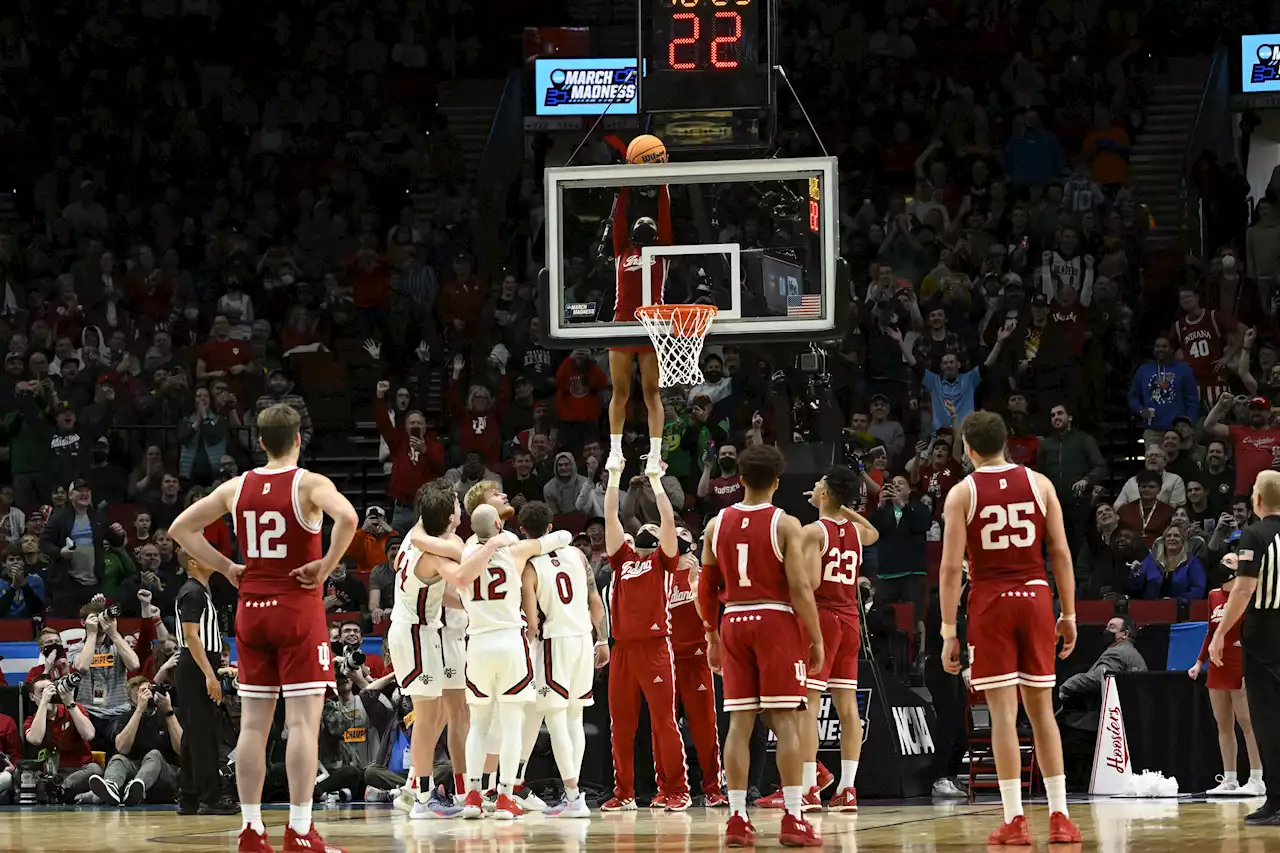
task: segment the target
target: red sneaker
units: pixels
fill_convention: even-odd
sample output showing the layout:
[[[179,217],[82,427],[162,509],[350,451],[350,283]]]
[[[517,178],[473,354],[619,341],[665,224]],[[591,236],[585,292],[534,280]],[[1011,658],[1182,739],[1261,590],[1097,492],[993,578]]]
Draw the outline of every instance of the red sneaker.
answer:
[[[605,812],[630,811],[634,811],[638,808],[633,797],[623,798],[614,796],[600,806],[600,809]]]
[[[852,787],[847,787],[834,795],[828,804],[828,810],[834,812],[841,812],[852,813],[857,812],[857,808],[856,790]]]
[[[654,796],[650,802],[649,807],[652,809],[666,809],[669,804],[669,795],[659,791]]]
[[[283,849],[284,853],[347,853],[342,848],[327,843],[313,825],[307,834],[303,835],[298,834],[291,828],[286,827]]]
[[[718,791],[705,794],[704,799],[704,807],[709,808],[716,808],[728,806],[728,800],[726,795]]]
[[[666,796],[666,810],[672,812],[680,812],[688,810],[691,804],[691,799],[690,795],[686,793],[674,794]]]
[[[462,805],[461,817],[465,819],[476,819],[482,817],[484,812],[484,799],[481,793],[477,790],[472,790],[468,791]]]
[[[783,847],[815,847],[822,846],[822,839],[812,824],[802,818],[796,818],[788,813],[784,813],[780,827],[779,841]]]
[[[784,809],[784,797],[781,788],[769,795],[756,799],[753,805],[758,808],[771,809]]]
[[[724,838],[725,847],[742,847],[755,846],[756,833],[751,823],[743,815],[733,814],[727,822]]]
[[[1019,815],[1009,822],[1000,824],[1002,825],[991,832],[988,837],[988,845],[1030,846],[1032,842],[1024,815]]]
[[[816,785],[819,793],[825,792],[830,787],[835,784],[836,780],[835,776],[819,761],[817,767]]]
[[[820,795],[821,788],[815,786],[807,793],[802,798],[801,806],[802,812],[821,811],[823,807]]]
[[[238,843],[238,853],[274,853],[266,833],[260,834],[247,825],[240,833]]]
[[[524,812],[520,805],[510,796],[504,793],[499,793],[496,800],[493,817],[500,820],[510,820],[523,816]]]
[[[1082,841],[1082,836],[1079,830],[1070,820],[1067,815],[1061,812],[1054,812],[1050,815],[1048,843],[1052,844],[1061,843],[1078,843]]]

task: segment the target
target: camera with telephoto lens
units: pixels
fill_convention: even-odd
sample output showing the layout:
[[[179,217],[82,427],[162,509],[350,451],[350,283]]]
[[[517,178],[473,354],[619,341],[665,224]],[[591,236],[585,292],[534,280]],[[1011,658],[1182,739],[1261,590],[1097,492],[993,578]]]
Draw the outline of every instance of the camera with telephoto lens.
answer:
[[[71,672],[53,681],[55,691],[50,701],[57,704],[62,704],[61,692],[65,691],[74,694],[82,680],[82,675],[78,672]]]
[[[105,608],[102,614],[103,616],[110,620],[118,620],[121,615],[121,610],[119,604],[113,604]]]
[[[171,686],[169,683],[150,683],[151,696],[148,701],[148,706],[152,709],[156,709],[156,696],[161,695],[167,696],[170,694]]]
[[[348,645],[339,641],[330,644],[338,674],[347,674],[352,670],[363,666],[367,658],[364,652],[356,645]]]

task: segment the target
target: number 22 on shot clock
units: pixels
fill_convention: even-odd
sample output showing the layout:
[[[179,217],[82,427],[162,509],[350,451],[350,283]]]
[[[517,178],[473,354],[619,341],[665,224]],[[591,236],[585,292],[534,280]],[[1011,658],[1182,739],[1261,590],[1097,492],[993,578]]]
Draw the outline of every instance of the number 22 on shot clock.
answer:
[[[745,64],[755,64],[757,60],[754,35],[758,29],[757,18],[759,5],[765,0],[654,0],[654,59],[663,70],[682,71],[731,71]]]

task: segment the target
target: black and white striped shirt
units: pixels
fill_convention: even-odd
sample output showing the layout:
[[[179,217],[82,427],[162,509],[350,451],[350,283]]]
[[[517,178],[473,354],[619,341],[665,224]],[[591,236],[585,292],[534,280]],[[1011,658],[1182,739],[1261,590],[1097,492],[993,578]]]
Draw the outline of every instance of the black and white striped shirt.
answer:
[[[1267,516],[1245,528],[1241,535],[1238,554],[1239,558],[1238,576],[1257,578],[1257,586],[1249,606],[1250,610],[1265,611],[1280,611],[1280,516]]]
[[[180,589],[175,603],[177,634],[176,639],[180,648],[187,648],[188,644],[182,630],[182,623],[190,623],[198,625],[198,635],[201,646],[208,654],[220,654],[223,649],[223,641],[218,622],[215,606],[208,587],[196,580],[189,578]]]

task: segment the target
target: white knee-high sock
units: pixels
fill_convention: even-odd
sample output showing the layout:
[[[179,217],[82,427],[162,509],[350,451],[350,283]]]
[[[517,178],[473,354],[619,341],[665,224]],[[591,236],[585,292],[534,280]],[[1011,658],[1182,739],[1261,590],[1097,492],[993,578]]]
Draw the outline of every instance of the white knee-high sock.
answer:
[[[487,751],[487,744],[490,721],[495,715],[495,702],[483,704],[470,705],[472,725],[469,730],[466,743],[466,756],[469,790],[480,790]]]
[[[486,755],[497,755],[500,751],[500,745],[502,737],[502,730],[499,716],[495,709],[488,726],[485,743],[486,749]]]
[[[585,734],[583,718],[583,705],[571,705],[568,710],[567,715],[569,735],[573,743],[574,757],[574,765],[580,772],[585,752]]]
[[[562,779],[578,779],[579,767],[575,762],[576,755],[573,742],[570,735],[567,709],[559,708],[547,712],[546,721],[551,741],[553,754]]]
[[[499,755],[499,790],[509,795],[514,787],[521,753],[525,712],[525,703],[499,702],[497,716],[501,725],[501,739]]]
[[[522,742],[519,762],[522,766],[527,764],[535,745],[543,723],[544,713],[541,709],[534,709],[534,703],[528,703],[524,705],[525,709],[522,732]],[[522,776],[515,781],[520,784],[523,780]]]

